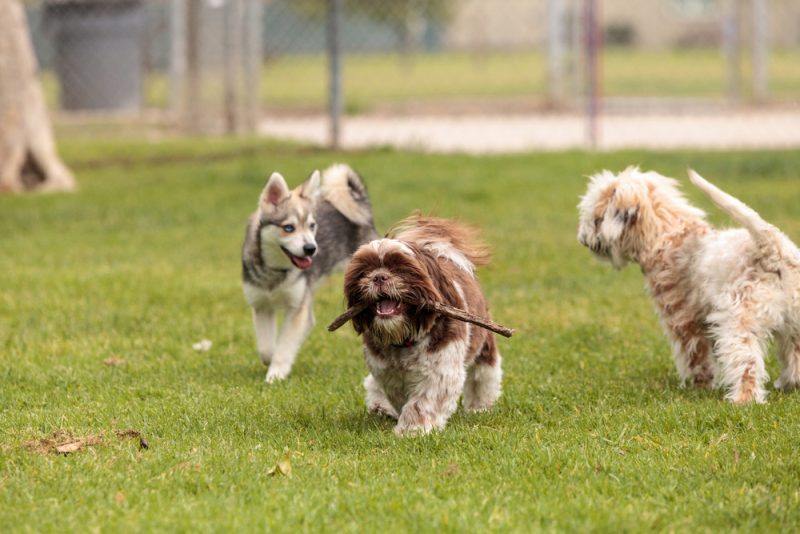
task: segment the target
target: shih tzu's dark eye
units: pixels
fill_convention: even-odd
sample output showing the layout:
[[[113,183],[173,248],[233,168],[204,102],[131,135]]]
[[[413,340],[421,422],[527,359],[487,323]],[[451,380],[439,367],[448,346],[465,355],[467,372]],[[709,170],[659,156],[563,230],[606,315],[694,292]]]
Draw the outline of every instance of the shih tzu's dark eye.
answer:
[[[295,230],[295,226],[290,224],[289,224],[282,226],[283,231],[287,233],[293,233]]]
[[[595,228],[599,228],[603,221],[603,218],[601,217],[597,217],[599,218],[595,218],[594,225],[595,223]]]
[[[316,229],[316,223],[312,222],[309,226],[310,230],[313,231]]]

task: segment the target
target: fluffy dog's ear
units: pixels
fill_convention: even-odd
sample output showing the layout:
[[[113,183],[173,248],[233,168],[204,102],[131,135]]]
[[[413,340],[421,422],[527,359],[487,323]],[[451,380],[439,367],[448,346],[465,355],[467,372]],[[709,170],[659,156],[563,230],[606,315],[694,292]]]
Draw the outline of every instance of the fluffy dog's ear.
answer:
[[[623,225],[628,226],[636,223],[638,216],[639,208],[636,206],[626,208],[620,208],[616,210],[615,216]]]
[[[259,202],[259,207],[266,209],[271,209],[278,205],[279,203],[290,196],[290,192],[287,183],[280,173],[274,171],[261,194]]]
[[[315,170],[302,187],[301,192],[302,197],[315,202],[319,194],[321,176],[319,171]]]

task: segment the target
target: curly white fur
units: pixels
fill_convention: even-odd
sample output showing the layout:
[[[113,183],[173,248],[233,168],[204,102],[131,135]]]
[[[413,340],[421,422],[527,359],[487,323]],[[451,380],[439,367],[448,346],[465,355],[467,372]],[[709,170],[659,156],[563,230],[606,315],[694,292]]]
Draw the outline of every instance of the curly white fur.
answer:
[[[671,341],[675,363],[682,381],[725,388],[727,399],[736,402],[765,402],[767,393],[764,387],[768,377],[763,365],[767,343],[775,336],[783,372],[775,383],[776,388],[800,387],[800,251],[784,234],[766,222],[753,210],[690,171],[692,182],[742,225],[743,229],[715,230],[705,220],[705,214],[687,202],[672,179],[632,167],[617,175],[605,171],[591,178],[588,190],[581,200],[578,240],[599,258],[611,262],[618,270],[631,260],[641,266],[667,335]]]

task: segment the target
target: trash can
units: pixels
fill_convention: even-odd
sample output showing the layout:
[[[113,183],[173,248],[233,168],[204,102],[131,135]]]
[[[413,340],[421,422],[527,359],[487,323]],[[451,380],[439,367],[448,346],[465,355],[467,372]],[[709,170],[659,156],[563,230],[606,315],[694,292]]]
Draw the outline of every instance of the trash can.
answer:
[[[61,108],[68,110],[137,110],[141,108],[142,88],[142,30],[144,26],[144,9],[141,0],[45,0],[45,25],[52,36],[54,44],[54,59],[61,90]]]

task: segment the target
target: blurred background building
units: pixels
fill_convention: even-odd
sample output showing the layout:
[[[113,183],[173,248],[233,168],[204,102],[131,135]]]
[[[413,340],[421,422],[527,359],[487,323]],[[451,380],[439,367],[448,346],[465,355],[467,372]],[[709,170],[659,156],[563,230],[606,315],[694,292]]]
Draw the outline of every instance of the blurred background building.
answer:
[[[28,0],[26,6],[49,103],[60,123],[110,120],[177,133],[263,133],[303,139],[300,129],[315,130],[304,139],[328,143],[341,136],[339,124],[363,124],[367,118],[414,120],[423,127],[431,117],[571,117],[586,123],[606,115],[641,116],[687,114],[724,117],[734,113],[797,114],[800,97],[800,2],[794,0],[410,0]],[[766,133],[777,126],[768,120],[757,120]]]

